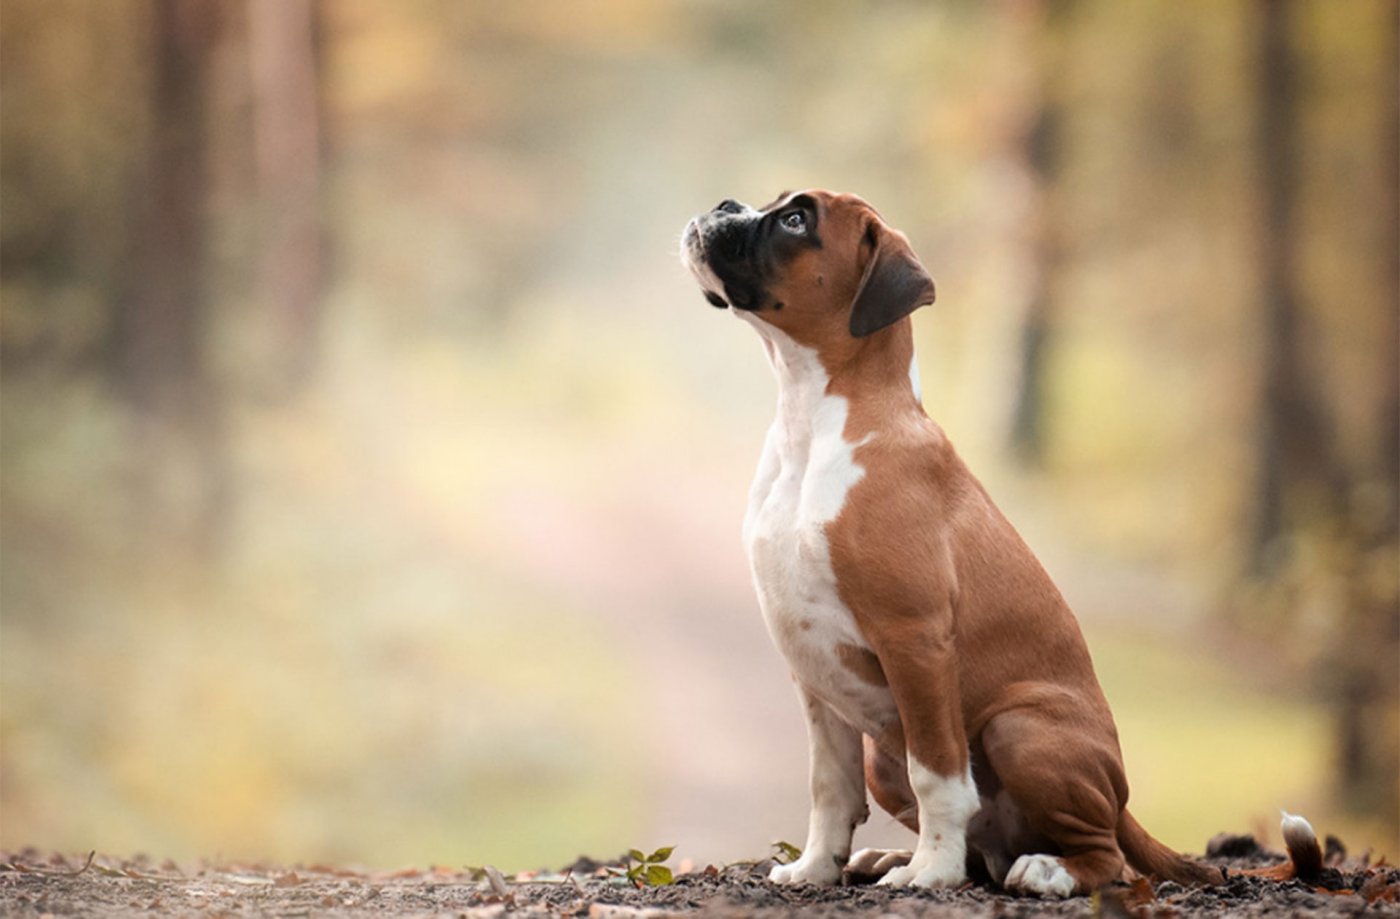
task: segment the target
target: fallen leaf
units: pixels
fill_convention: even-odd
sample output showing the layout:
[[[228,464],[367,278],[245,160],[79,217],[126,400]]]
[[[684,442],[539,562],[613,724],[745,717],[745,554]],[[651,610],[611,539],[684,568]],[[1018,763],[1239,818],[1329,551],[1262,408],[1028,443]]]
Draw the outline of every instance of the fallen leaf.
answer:
[[[489,884],[493,892],[498,896],[504,898],[512,897],[510,891],[500,871],[492,865],[484,865],[483,869]]]
[[[1144,877],[1137,877],[1130,885],[1130,889],[1123,898],[1124,904],[1133,909],[1156,901],[1156,895],[1150,882]]]
[[[1383,902],[1387,903],[1400,901],[1400,885],[1388,882],[1385,872],[1375,872],[1362,886],[1359,891],[1360,895],[1369,903]]]

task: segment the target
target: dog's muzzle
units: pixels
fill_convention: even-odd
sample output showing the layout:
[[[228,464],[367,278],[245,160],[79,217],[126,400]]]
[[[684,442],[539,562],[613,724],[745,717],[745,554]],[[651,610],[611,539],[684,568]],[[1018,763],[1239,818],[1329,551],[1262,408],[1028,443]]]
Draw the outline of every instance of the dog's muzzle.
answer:
[[[752,308],[744,296],[735,297],[720,276],[733,275],[737,266],[747,258],[746,245],[753,223],[762,215],[752,208],[732,199],[724,199],[709,212],[695,216],[688,222],[682,235],[682,261],[697,279],[707,302],[718,308]]]

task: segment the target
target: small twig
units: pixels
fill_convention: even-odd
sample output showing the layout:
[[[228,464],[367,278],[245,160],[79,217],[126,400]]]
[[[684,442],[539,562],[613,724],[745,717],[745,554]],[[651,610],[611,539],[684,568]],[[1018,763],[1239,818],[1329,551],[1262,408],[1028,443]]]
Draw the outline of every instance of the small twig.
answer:
[[[587,893],[578,879],[574,875],[574,868],[570,865],[564,876],[564,881],[570,883],[578,893],[582,895]]]
[[[92,850],[81,868],[76,869],[51,869],[24,865],[18,862],[0,863],[0,869],[6,869],[24,873],[33,873],[47,876],[66,877],[75,877],[84,873],[92,866],[96,852]]]

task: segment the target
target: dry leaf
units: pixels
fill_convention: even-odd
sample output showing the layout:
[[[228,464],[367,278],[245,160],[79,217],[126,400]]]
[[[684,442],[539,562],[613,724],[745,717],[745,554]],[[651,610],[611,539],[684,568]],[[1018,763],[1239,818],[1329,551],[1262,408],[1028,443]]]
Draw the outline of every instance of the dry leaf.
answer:
[[[504,899],[511,896],[510,891],[500,871],[492,865],[486,865],[482,867],[485,872],[488,882],[493,892],[498,896]]]
[[[1130,908],[1136,908],[1154,902],[1157,898],[1154,890],[1149,880],[1144,877],[1139,877],[1131,882],[1129,891],[1124,895],[1123,902]]]
[[[1359,891],[1360,895],[1369,903],[1383,902],[1387,903],[1400,901],[1400,885],[1388,882],[1386,872],[1375,872],[1362,886]]]

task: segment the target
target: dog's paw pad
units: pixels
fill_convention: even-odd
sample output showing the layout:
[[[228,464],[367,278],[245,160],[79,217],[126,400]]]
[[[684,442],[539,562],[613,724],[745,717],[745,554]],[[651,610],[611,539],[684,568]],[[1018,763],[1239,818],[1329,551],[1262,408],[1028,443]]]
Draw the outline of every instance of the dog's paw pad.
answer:
[[[1034,895],[1044,898],[1066,898],[1074,892],[1075,880],[1059,858],[1044,854],[1030,854],[1019,857],[1009,871],[1003,885],[1007,890]]]

